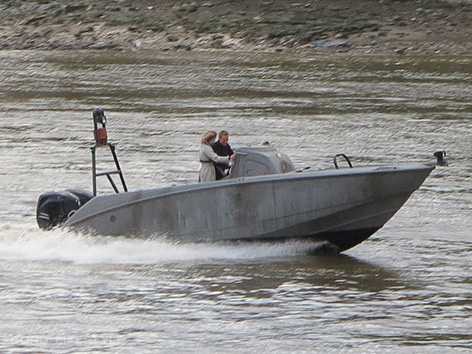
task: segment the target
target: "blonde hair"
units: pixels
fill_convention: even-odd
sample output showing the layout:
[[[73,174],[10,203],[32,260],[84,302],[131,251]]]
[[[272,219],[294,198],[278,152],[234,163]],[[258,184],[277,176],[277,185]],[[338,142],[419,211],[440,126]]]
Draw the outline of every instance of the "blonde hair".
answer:
[[[216,131],[209,131],[205,133],[204,134],[201,141],[202,144],[209,144],[209,141],[216,138],[217,134]]]

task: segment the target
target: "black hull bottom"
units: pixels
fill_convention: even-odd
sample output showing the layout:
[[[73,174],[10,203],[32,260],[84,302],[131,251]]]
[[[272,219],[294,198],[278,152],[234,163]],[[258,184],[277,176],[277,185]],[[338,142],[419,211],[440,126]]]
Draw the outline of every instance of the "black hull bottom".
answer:
[[[364,241],[381,228],[379,227],[372,227],[374,228],[369,228],[353,230],[329,232],[323,232],[311,235],[296,237],[275,237],[253,238],[250,239],[246,238],[237,240],[237,241],[262,242],[272,242],[292,240],[311,240],[319,242],[319,246],[315,247],[312,253],[340,253],[355,246]]]
[[[341,252],[353,247],[365,240],[373,234],[380,228],[370,228],[354,230],[333,232],[328,232],[315,235],[309,238],[316,240],[326,241],[337,247],[340,253]]]

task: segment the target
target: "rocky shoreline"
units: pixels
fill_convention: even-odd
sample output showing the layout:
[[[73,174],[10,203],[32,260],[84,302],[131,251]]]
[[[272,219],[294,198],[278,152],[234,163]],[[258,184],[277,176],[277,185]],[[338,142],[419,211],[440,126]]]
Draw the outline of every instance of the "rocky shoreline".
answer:
[[[185,2],[166,0],[157,1],[147,0],[136,1],[130,0],[78,0],[74,1],[40,0],[33,1],[7,0],[0,3],[0,49],[82,50],[87,49],[132,50],[198,50],[219,49],[249,51],[299,51],[303,50],[347,52],[366,54],[472,54],[472,0],[321,0],[298,2],[241,0],[197,1]]]

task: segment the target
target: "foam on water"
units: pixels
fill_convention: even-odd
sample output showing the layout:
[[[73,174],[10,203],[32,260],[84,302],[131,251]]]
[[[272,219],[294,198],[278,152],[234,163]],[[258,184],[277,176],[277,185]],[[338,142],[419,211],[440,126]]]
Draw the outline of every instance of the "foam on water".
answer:
[[[307,253],[316,248],[317,243],[308,241],[292,241],[273,243],[174,243],[159,237],[152,239],[134,239],[123,237],[109,237],[81,235],[64,231],[59,229],[47,232],[39,230],[34,225],[24,226],[8,224],[0,228],[0,259],[8,261],[51,261],[55,260],[80,264],[106,263],[115,264],[152,264],[166,262],[198,261],[215,260],[246,260],[266,258],[294,256]]]

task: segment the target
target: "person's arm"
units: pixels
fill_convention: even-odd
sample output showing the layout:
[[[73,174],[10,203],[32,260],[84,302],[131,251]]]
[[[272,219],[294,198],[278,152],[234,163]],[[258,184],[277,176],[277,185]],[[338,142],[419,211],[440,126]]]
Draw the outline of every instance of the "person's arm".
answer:
[[[215,153],[211,147],[207,145],[207,146],[204,147],[204,151],[207,158],[212,161],[216,163],[225,163],[227,164],[229,162],[230,158],[229,156],[220,156]]]

